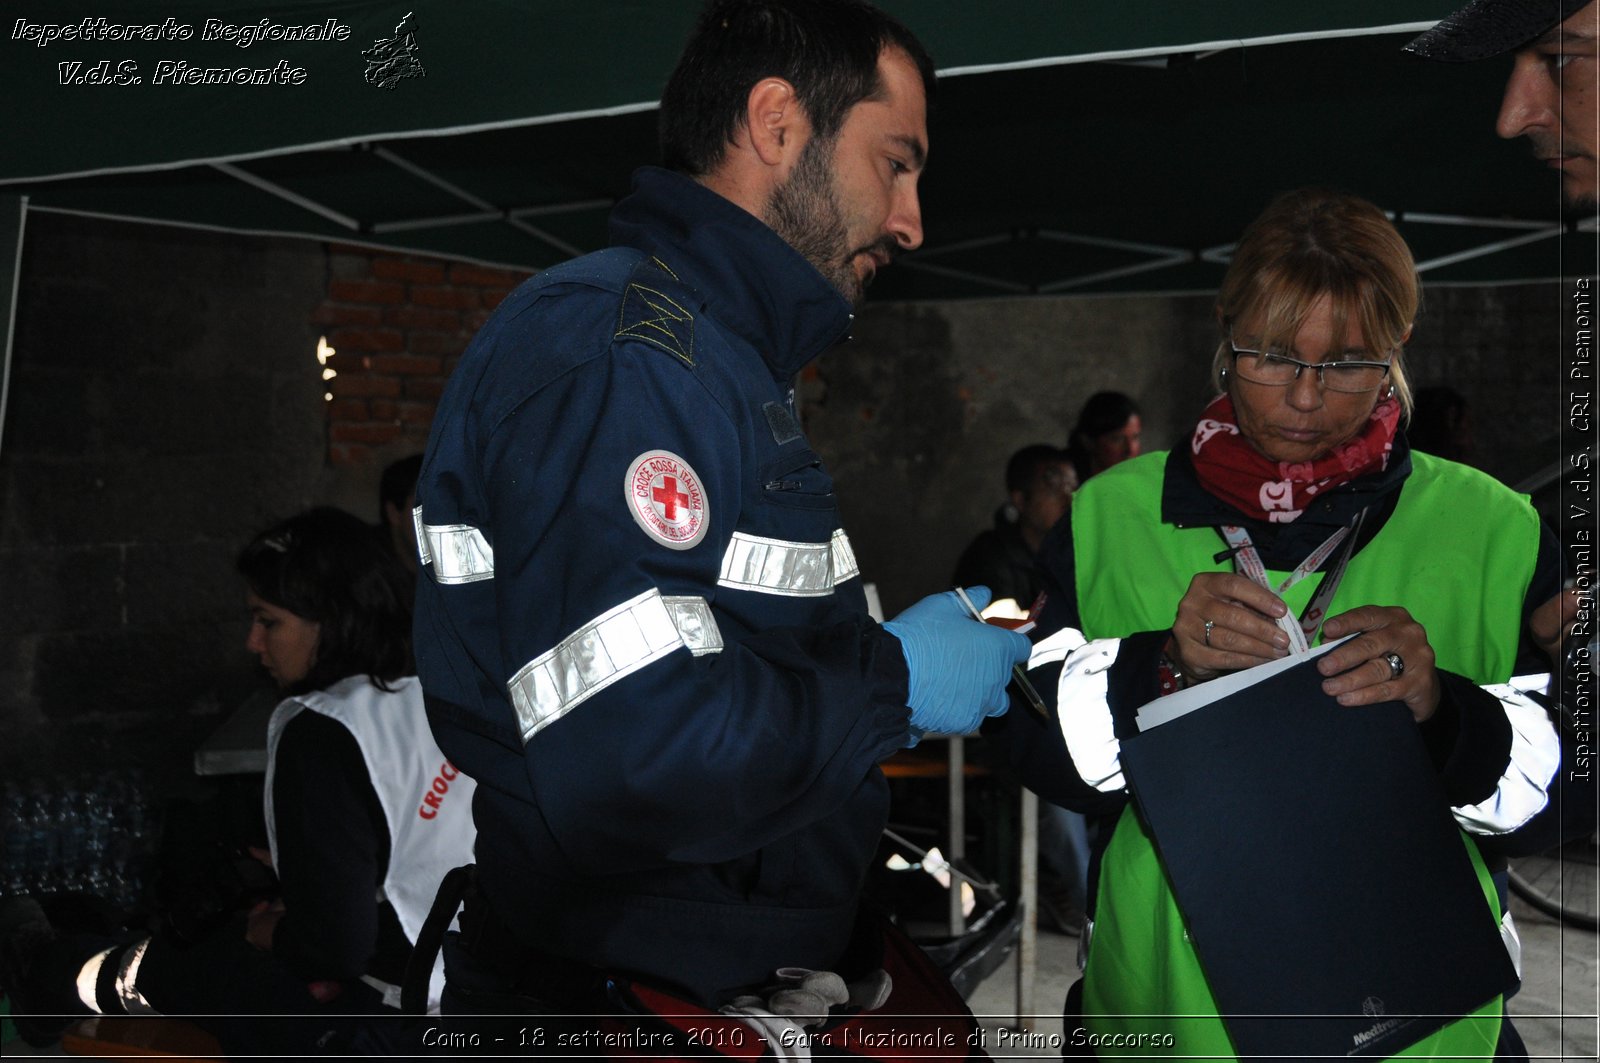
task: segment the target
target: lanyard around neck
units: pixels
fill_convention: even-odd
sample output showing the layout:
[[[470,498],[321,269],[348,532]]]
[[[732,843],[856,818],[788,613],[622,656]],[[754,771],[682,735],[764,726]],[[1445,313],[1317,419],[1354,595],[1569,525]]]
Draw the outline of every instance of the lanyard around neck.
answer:
[[[1270,584],[1266,568],[1249,534],[1241,525],[1222,525],[1221,531],[1229,546],[1236,570],[1264,588],[1281,597],[1291,588],[1317,570],[1341,543],[1345,545],[1334,567],[1328,572],[1297,621],[1287,614],[1275,621],[1289,636],[1292,653],[1303,654],[1309,651],[1310,642],[1316,637],[1329,605],[1345,572],[1366,513],[1364,508],[1350,525],[1340,528],[1306,557],[1276,588]]]

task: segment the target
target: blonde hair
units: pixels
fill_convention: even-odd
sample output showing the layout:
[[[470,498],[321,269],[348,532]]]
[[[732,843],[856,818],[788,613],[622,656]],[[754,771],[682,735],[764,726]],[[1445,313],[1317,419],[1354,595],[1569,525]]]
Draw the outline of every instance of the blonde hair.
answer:
[[[1262,320],[1261,347],[1287,349],[1315,305],[1324,295],[1330,298],[1334,325],[1333,350],[1343,350],[1350,320],[1355,319],[1373,360],[1392,355],[1389,383],[1407,416],[1412,408],[1412,394],[1404,371],[1402,347],[1421,306],[1420,282],[1411,252],[1394,226],[1374,204],[1350,194],[1322,189],[1304,189],[1282,194],[1248,227],[1240,240],[1218,294],[1217,308],[1225,331],[1241,320]],[[1222,390],[1231,350],[1224,335],[1211,367],[1215,385]]]

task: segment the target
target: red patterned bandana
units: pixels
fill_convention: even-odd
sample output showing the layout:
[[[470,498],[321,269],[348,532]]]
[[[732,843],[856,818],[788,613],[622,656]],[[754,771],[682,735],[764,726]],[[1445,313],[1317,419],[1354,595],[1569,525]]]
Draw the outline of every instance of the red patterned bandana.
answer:
[[[1318,495],[1365,474],[1386,468],[1399,420],[1400,404],[1391,394],[1377,404],[1363,430],[1322,457],[1308,462],[1276,462],[1260,454],[1240,434],[1230,396],[1223,394],[1207,406],[1193,434],[1191,445],[1193,466],[1205,490],[1259,521],[1293,522]]]

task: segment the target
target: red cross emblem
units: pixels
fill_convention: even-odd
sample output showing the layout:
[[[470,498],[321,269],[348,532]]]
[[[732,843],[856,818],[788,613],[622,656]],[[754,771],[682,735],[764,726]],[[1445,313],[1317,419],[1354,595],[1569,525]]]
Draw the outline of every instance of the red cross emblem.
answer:
[[[709,523],[708,508],[700,478],[682,457],[667,451],[658,450],[643,453],[630,464],[624,486],[626,499],[633,519],[652,539],[672,549],[689,549],[703,538]]]
[[[667,521],[675,521],[680,507],[686,507],[689,502],[689,495],[679,490],[677,478],[668,476],[663,478],[663,484],[660,488],[652,487],[652,499],[663,507],[663,515]]]

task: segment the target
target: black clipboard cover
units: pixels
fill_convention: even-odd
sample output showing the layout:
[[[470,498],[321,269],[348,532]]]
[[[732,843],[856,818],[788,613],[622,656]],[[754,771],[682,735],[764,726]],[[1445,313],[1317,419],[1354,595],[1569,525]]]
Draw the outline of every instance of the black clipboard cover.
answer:
[[[1347,709],[1322,692],[1314,656],[1302,656],[1239,674],[1221,699],[1208,700],[1203,686],[1152,703],[1139,712],[1141,733],[1122,742],[1122,760],[1137,806],[1152,836],[1219,1010],[1240,1056],[1388,1056],[1515,987],[1517,978],[1409,709],[1399,702]]]

